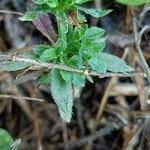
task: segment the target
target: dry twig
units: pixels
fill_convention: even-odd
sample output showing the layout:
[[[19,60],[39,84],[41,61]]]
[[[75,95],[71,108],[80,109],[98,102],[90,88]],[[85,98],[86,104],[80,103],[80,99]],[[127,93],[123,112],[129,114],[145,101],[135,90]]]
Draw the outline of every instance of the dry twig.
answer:
[[[19,12],[8,10],[0,10],[0,13],[9,14],[19,15],[22,16],[24,14]]]
[[[0,95],[0,98],[9,99],[19,99],[20,97],[16,96],[12,95]],[[43,102],[43,99],[35,98],[26,97],[22,97],[21,98],[25,100],[34,101]]]
[[[136,46],[136,48],[139,58],[140,58],[141,66],[145,73],[150,84],[150,70],[143,55],[142,51],[140,47],[141,39],[140,35],[138,33],[137,24],[136,26],[135,16],[133,8],[132,8],[133,22],[134,37]]]

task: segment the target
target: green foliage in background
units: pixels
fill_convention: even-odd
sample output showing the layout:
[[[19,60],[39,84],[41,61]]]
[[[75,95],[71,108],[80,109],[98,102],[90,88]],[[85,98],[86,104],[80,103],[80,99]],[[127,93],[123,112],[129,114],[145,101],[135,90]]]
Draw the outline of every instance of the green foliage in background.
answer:
[[[116,0],[117,2],[127,5],[136,6],[148,3],[150,3],[150,0]]]
[[[52,44],[44,45],[36,45],[33,50],[34,59],[39,60],[39,62],[43,62],[59,64],[65,65],[72,68],[83,70],[83,72],[87,70],[90,71],[95,71],[99,73],[116,72],[126,72],[133,71],[132,67],[127,66],[125,62],[119,58],[115,56],[108,54],[102,52],[106,45],[104,37],[102,37],[105,33],[104,29],[94,26],[88,27],[87,21],[84,14],[87,14],[97,18],[102,17],[106,15],[112,11],[110,10],[104,10],[97,8],[86,8],[80,5],[90,0],[33,0],[31,6],[25,14],[19,20],[26,21],[33,21],[41,15],[49,13],[55,16],[57,23],[57,38]],[[48,84],[50,88],[53,97],[57,106],[62,119],[67,122],[71,122],[70,121],[72,114],[73,96],[72,87],[75,86],[80,87],[84,87],[86,79],[93,82],[90,76],[74,72],[70,72],[56,69],[50,70],[45,70],[39,79],[40,84]],[[13,71],[12,67],[15,65],[14,70],[19,70],[24,68],[30,65],[26,63],[20,64],[18,62],[14,62],[18,64],[10,64],[7,62],[3,62],[1,65],[2,70],[7,71]]]
[[[9,150],[9,149],[13,150],[17,150],[18,148],[17,149],[18,143],[17,145],[13,143],[15,142],[14,141],[10,134],[5,130],[1,128],[0,129],[0,150]]]

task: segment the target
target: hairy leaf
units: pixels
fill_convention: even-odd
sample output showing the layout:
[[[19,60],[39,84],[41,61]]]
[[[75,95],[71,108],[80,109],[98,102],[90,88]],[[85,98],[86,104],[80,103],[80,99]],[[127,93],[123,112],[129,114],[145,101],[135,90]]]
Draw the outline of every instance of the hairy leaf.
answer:
[[[78,10],[77,12],[77,21],[78,19],[79,23],[83,23],[88,21],[87,20],[84,15],[82,15]]]
[[[78,6],[76,6],[76,8],[84,12],[85,12],[85,13],[97,18],[102,17],[110,13],[112,10],[103,10],[98,8],[96,9],[91,8],[91,9],[86,8]]]
[[[90,1],[92,0],[72,0],[75,2],[73,3],[82,4],[86,2]]]
[[[71,83],[72,81],[72,73],[67,71],[60,70],[61,77],[68,83]]]
[[[58,4],[58,0],[44,0],[49,7],[53,8],[57,7],[59,3]]]
[[[34,3],[40,5],[44,4],[45,2],[45,0],[32,0],[33,2]]]
[[[38,56],[40,56],[45,50],[50,48],[50,46],[46,45],[37,45],[33,47],[33,52]]]
[[[62,40],[66,41],[66,34],[68,31],[68,21],[66,13],[62,10],[61,9],[57,9],[55,14],[56,16],[56,17],[58,24],[58,28],[59,38],[64,39]]]
[[[21,70],[30,66],[32,65],[27,63],[21,62],[17,62],[3,61],[5,62],[0,62],[0,71],[14,71]]]
[[[103,35],[104,35],[105,32],[104,29],[96,27],[92,27],[88,29],[87,29],[83,35],[82,38],[82,40],[85,40],[90,39],[90,40],[99,38],[100,37]]]
[[[55,44],[55,46],[54,44],[55,49],[59,49],[60,51],[64,51],[66,49],[67,45],[66,41],[61,38],[59,38]]]
[[[52,95],[56,104],[57,104],[61,118],[67,122],[71,122],[70,121],[72,114],[73,97],[72,88],[71,83],[67,83],[67,82],[63,80],[58,70],[52,70],[49,75],[50,77],[50,81],[51,85],[50,87]]]
[[[38,15],[47,13],[51,13],[54,11],[52,9],[47,6],[49,5],[37,5],[30,7],[25,14],[21,17],[18,18],[22,21],[33,21]]]
[[[85,76],[75,73],[73,73],[73,77],[72,82],[73,85],[79,87],[84,87],[85,85]]]
[[[75,55],[71,57],[68,62],[70,66],[78,68],[81,68],[82,66],[82,56],[78,55]]]
[[[53,8],[57,6],[58,4],[58,0],[33,0],[33,4],[34,3],[39,5],[46,4],[50,7]]]
[[[75,86],[80,87],[84,87],[85,85],[85,76],[75,73],[73,73],[65,71],[60,71],[61,76],[66,82],[70,84],[70,83]]]
[[[103,53],[98,54],[96,57],[91,58],[88,62],[91,67],[91,68],[99,73],[106,73],[107,71],[116,72],[126,72],[133,71],[133,69],[126,64],[123,60],[115,56],[109,54]]]
[[[86,40],[82,41],[80,51],[81,54],[82,52],[83,57],[87,60],[92,57],[95,57],[98,53],[102,52],[106,44],[104,39],[99,39],[95,40]]]
[[[46,62],[47,61],[54,60],[52,59],[58,58],[59,54],[57,51],[58,50],[54,48],[51,48],[47,49],[41,54],[39,59],[42,61]]]

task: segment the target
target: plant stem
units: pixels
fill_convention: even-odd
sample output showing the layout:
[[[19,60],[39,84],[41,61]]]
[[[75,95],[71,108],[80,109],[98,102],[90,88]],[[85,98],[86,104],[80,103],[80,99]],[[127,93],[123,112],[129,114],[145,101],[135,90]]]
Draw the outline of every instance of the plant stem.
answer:
[[[36,67],[39,69],[37,70],[45,68],[48,69],[56,69],[72,72],[78,73],[86,76],[98,76],[99,78],[112,77],[118,76],[119,77],[127,77],[140,76],[144,76],[144,74],[142,73],[131,72],[125,73],[97,73],[96,71],[92,71],[79,69],[74,68],[66,66],[66,65],[57,64],[42,62],[35,60],[31,59],[18,56],[6,55],[2,54],[1,56],[0,54],[0,61],[4,61],[17,62],[22,62],[31,64],[32,67],[32,64],[34,69]],[[31,71],[32,69],[32,68],[30,69]]]
[[[57,21],[57,25],[59,38],[64,39],[62,40],[67,41],[66,36],[66,29],[68,26],[68,22],[67,21],[65,12],[60,10],[61,11],[58,11],[56,16],[58,17],[56,17]]]

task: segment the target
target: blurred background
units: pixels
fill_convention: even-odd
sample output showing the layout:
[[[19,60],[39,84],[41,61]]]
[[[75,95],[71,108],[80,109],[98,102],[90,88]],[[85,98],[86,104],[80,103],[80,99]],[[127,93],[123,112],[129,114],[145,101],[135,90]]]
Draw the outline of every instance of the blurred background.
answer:
[[[24,74],[22,70],[14,73],[0,72],[0,128],[6,129],[13,137],[15,139],[21,138],[22,141],[19,147],[20,150],[52,150],[63,149],[68,150],[72,149],[91,150],[120,150],[124,149],[129,150],[135,149],[142,150],[142,149],[146,150],[150,149],[150,123],[149,119],[150,113],[150,87],[146,78],[138,76],[127,78],[115,77],[102,79],[94,78],[94,84],[87,82],[85,88],[74,88],[74,97],[73,116],[71,122],[66,124],[61,120],[57,109],[48,86],[40,85],[35,81],[37,72],[28,72]],[[98,26],[104,28],[106,32],[105,36],[107,41],[107,45],[104,51],[124,59],[130,66],[134,67],[136,71],[142,72],[140,60],[137,54],[134,39],[133,19],[135,19],[136,25],[141,38],[141,42],[140,46],[144,56],[149,66],[150,66],[150,28],[146,27],[150,25],[150,4],[134,7],[134,17],[132,13],[131,7],[120,4],[112,0],[95,0],[85,4],[86,7],[95,7],[109,9],[113,10],[110,14],[102,18],[98,19],[87,16],[89,26]],[[23,50],[31,49],[32,45],[45,43],[49,42],[36,28],[31,22],[22,22],[18,19],[19,15],[11,12],[24,13],[31,2],[30,0],[0,0],[0,53],[6,53],[16,49]],[[51,16],[54,27],[56,24],[55,19]]]

